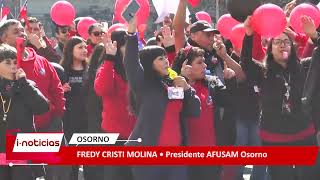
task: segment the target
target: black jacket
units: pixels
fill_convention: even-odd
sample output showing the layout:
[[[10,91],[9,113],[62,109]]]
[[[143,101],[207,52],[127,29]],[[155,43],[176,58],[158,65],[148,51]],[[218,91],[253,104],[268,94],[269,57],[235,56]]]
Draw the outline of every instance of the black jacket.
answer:
[[[128,142],[127,145],[132,146],[154,146],[158,145],[158,140],[162,129],[161,128],[164,120],[166,108],[169,101],[167,94],[165,94],[163,88],[159,87],[159,85],[155,83],[149,83],[145,80],[143,67],[140,63],[138,55],[138,40],[137,36],[128,36],[128,39],[126,47],[125,58],[124,63],[129,85],[132,90],[137,96],[139,98],[139,102],[141,102],[139,106],[139,111],[137,114],[137,121],[132,133],[129,138],[131,140],[137,140],[138,138],[142,138],[142,143],[131,141]],[[200,102],[193,89],[190,89],[184,92],[183,107],[181,111],[181,115],[188,117],[198,117],[200,114]]]
[[[304,110],[306,114],[308,114],[312,115],[312,119],[316,120],[317,128],[319,131],[320,127],[320,122],[319,118],[320,112],[320,85],[319,81],[320,75],[320,59],[319,61],[320,53],[320,48],[319,50],[320,42],[320,38],[318,38],[318,40],[314,42],[318,47],[313,51],[312,58],[309,71],[307,77],[306,82],[304,88],[302,100],[303,106],[303,110]]]
[[[238,121],[251,122],[258,122],[260,113],[260,111],[258,93],[256,93],[254,89],[254,85],[246,81],[242,81],[237,83],[237,88],[235,91],[235,97],[234,101],[236,101],[235,105],[236,115]],[[240,64],[240,57],[233,53],[232,52],[231,57],[231,58],[235,60],[236,62]]]
[[[303,112],[301,99],[304,86],[311,59],[311,58],[302,60],[294,66],[294,70],[289,72],[273,61],[269,62],[268,69],[261,64],[252,60],[252,44],[253,36],[245,36],[241,57],[241,65],[246,75],[249,82],[256,85],[260,88],[262,108],[261,125],[261,129],[270,133],[283,134],[296,134],[308,128],[312,122],[312,120],[307,114]],[[282,108],[285,92],[286,94],[285,81],[289,76],[291,77],[289,83],[291,90],[290,96],[291,106],[291,113],[285,113]]]
[[[48,103],[46,99],[38,89],[33,85],[35,83],[28,81],[24,78],[23,78],[13,83],[3,79],[0,79],[0,91],[3,98],[8,102],[11,96],[11,105],[8,113],[7,114],[7,118],[4,122],[3,119],[4,113],[2,109],[2,103],[1,101],[0,120],[0,152],[5,152],[5,143],[6,131],[10,130],[22,132],[34,132],[33,119],[33,115],[39,115],[48,111],[49,107]],[[7,106],[4,107],[7,108]]]
[[[37,53],[39,55],[45,58],[50,62],[54,62],[58,64],[59,64],[62,58],[61,58],[55,50],[54,48],[47,44],[48,45],[44,48],[37,49],[36,47],[29,42],[28,42],[27,46],[34,49]]]

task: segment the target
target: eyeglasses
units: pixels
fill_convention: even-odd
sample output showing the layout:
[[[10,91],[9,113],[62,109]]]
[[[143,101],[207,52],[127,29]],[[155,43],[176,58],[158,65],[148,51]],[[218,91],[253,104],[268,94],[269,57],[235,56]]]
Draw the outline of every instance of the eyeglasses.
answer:
[[[100,36],[104,35],[105,33],[104,32],[100,32],[96,31],[97,32],[92,32],[93,35],[97,37]]]
[[[291,45],[291,41],[288,39],[283,40],[279,39],[274,39],[272,43],[277,46],[279,46],[283,44],[286,46],[290,46]]]

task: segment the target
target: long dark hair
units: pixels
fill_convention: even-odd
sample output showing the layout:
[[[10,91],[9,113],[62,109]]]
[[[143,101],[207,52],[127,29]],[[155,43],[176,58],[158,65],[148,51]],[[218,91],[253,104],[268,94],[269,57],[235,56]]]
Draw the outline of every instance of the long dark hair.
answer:
[[[94,28],[101,28],[101,30],[103,26],[101,26],[103,25],[99,23],[95,23],[91,25],[90,25],[88,29],[88,34],[91,35],[93,31]],[[92,40],[89,38],[87,40],[87,44],[92,44],[92,46],[95,46],[97,44],[93,44]]]
[[[101,128],[100,128],[102,117],[103,102],[101,97],[96,95],[94,88],[94,83],[96,75],[97,70],[101,65],[104,61],[103,56],[105,53],[105,49],[104,45],[101,43],[97,45],[96,45],[90,58],[89,65],[87,73],[87,78],[85,81],[84,87],[85,89],[85,93],[87,97],[87,103],[86,107],[88,115],[89,120],[88,125],[88,132],[101,132]]]
[[[166,53],[165,49],[159,46],[146,46],[148,47],[144,47],[139,53],[139,56],[142,67],[143,65],[144,72],[144,76],[148,83],[158,83],[160,82],[162,78],[158,75],[160,74],[154,70],[153,66],[153,62],[157,57],[166,55]]]
[[[160,90],[161,89],[162,81],[161,82],[162,78],[159,75],[154,69],[153,66],[153,62],[156,58],[160,56],[165,56],[166,52],[163,47],[157,46],[147,46],[142,49],[139,53],[140,62],[143,67],[144,71],[144,77],[146,81],[144,81],[148,84],[158,85]],[[140,109],[141,101],[141,97],[138,97],[129,87],[129,105],[130,103],[129,109],[131,112],[137,116]]]
[[[299,65],[299,59],[296,52],[293,42],[289,35],[286,33],[282,33],[284,34],[288,37],[290,41],[291,49],[290,54],[288,58],[288,66],[287,70],[291,73],[295,74],[299,68],[298,63]],[[274,57],[272,53],[272,46],[274,39],[275,38],[272,38],[269,43],[268,46],[266,53],[266,61],[265,68],[266,71],[265,75],[267,76],[272,74],[269,73],[273,73],[273,70],[279,65],[275,62]]]
[[[97,70],[103,62],[103,56],[105,53],[105,48],[103,44],[101,43],[97,45],[96,46],[94,49],[89,61],[87,76],[87,83],[85,83],[89,86],[88,88],[92,87],[94,86],[94,82],[96,75]]]
[[[126,31],[122,30],[116,30],[111,33],[111,40],[117,42],[117,52],[115,56],[115,61],[113,61],[115,72],[119,74],[122,78],[122,79],[126,81],[127,80],[125,71],[124,67],[123,60],[124,55],[121,52],[120,48],[124,46],[125,46],[126,42],[126,35],[127,37]]]
[[[69,72],[71,70],[73,62],[73,50],[76,45],[84,42],[85,44],[85,40],[82,38],[77,36],[73,36],[67,43],[65,47],[64,48],[63,54],[64,56],[62,60],[61,65],[65,70],[65,72]],[[85,70],[87,68],[87,64],[89,64],[85,61],[83,61],[82,64]]]
[[[290,75],[292,77],[290,83],[289,81],[291,88],[292,96],[293,107],[297,107],[297,106],[301,105],[301,99],[299,98],[302,93],[303,87],[300,87],[298,83],[295,82],[302,78],[301,77],[299,72],[300,70],[299,59],[296,53],[296,51],[292,40],[288,35],[289,34],[283,33],[287,35],[291,43],[290,42],[291,47],[290,56],[289,54],[287,68],[286,70]],[[277,76],[277,70],[279,70],[280,66],[278,63],[276,63],[272,54],[272,44],[274,39],[271,39],[271,40],[268,45],[267,52],[266,63],[264,67],[265,67],[265,78]]]

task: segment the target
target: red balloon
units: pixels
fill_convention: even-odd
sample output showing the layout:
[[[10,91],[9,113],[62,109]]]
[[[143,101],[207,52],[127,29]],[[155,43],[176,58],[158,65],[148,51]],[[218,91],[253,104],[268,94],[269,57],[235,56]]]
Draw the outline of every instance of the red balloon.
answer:
[[[147,0],[136,0],[136,2],[140,5],[140,9],[138,10],[136,15],[137,17],[137,25],[144,24],[146,24],[148,20],[150,9],[149,1]],[[128,5],[131,1],[132,0],[117,0],[115,4],[114,13],[114,20],[119,21],[119,22],[124,24],[127,23],[125,19],[123,18],[122,14],[125,10]]]
[[[244,24],[240,24],[236,25],[236,26],[232,28],[231,35],[231,39],[230,39],[232,43],[233,47],[239,50],[241,50],[243,41],[245,35],[245,31]]]
[[[118,29],[125,29],[126,30],[127,29],[126,25],[119,23],[115,23],[117,24],[113,24],[113,25],[109,27],[108,32],[108,34],[112,35],[111,34],[112,32]]]
[[[200,5],[201,0],[188,0],[189,4],[193,7],[196,7],[199,3]]]
[[[231,32],[233,27],[241,23],[239,22],[233,18],[232,17],[230,14],[226,14],[222,16],[221,16],[218,21],[217,24],[217,29],[220,31],[221,35],[227,39],[230,39],[231,37]]]
[[[320,24],[320,12],[318,8],[317,7],[310,4],[303,3],[295,7],[292,11],[290,15],[290,24],[293,29],[298,33],[304,33],[302,28],[301,17],[301,16],[305,15],[311,17],[311,18],[316,26],[317,28]]]
[[[204,20],[208,22],[210,24],[212,24],[212,20],[210,16],[207,12],[201,11],[196,13],[196,18],[199,20]]]
[[[72,4],[67,1],[58,1],[52,5],[50,13],[51,17],[52,20],[58,25],[63,26],[67,26],[73,23],[73,21],[76,15],[76,11]]]
[[[85,39],[87,39],[89,37],[88,30],[91,25],[97,22],[96,20],[90,17],[83,17],[79,22],[77,26],[77,30],[81,37]]]
[[[255,31],[259,34],[264,37],[269,38],[275,37],[281,34],[285,29],[287,22],[286,17],[284,12],[279,6],[272,4],[264,4],[256,9],[253,14],[252,21],[252,26]]]

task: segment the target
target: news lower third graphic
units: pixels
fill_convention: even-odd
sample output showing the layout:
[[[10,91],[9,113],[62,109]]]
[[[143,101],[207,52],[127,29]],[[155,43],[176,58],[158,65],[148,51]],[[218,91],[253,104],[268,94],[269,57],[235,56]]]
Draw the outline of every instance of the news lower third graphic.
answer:
[[[124,140],[118,139],[119,135],[119,133],[74,133],[69,143],[71,145],[111,145],[116,143],[117,142],[122,142],[133,141],[142,142],[142,140],[143,139],[139,138],[136,140]]]
[[[63,137],[63,133],[18,133],[16,137],[14,145],[13,152],[40,152],[38,153],[45,152],[59,152],[59,148],[60,148]]]
[[[160,157],[171,158],[202,158],[200,159],[209,158],[240,158],[238,157],[245,158],[267,158],[268,154],[269,153],[252,153],[244,151],[238,152],[240,151],[208,151],[207,153],[201,152],[197,152],[193,153],[186,151],[177,152],[165,151],[158,153],[155,151],[77,151],[77,157],[82,158],[101,158],[99,157],[106,158],[156,158]]]
[[[6,150],[6,154],[2,154],[0,158],[1,165],[21,165],[25,164],[34,165],[44,164],[53,165],[245,165],[249,164],[256,165],[310,165],[314,164],[319,150],[318,147],[199,147],[177,146],[173,147],[169,146],[154,147],[148,146],[142,146],[143,139],[139,138],[131,141],[136,141],[137,146],[114,146],[117,141],[127,142],[129,140],[119,139],[119,133],[75,133],[67,145],[62,145],[64,133],[18,133],[15,135],[7,134]]]

